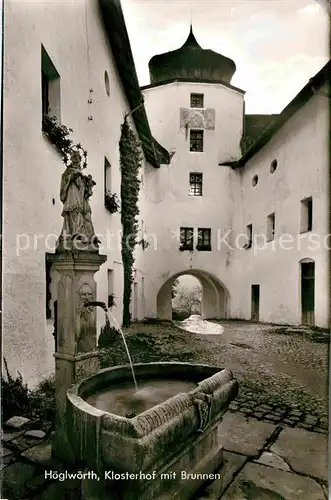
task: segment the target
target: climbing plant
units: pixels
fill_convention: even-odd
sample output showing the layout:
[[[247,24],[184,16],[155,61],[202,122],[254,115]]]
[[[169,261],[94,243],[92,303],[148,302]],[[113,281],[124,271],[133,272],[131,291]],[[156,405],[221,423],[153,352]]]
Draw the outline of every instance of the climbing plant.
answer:
[[[74,129],[68,128],[64,125],[59,124],[56,117],[51,117],[47,115],[43,115],[42,127],[43,133],[47,136],[50,141],[62,155],[64,164],[67,165],[70,160],[71,154],[74,150],[80,151],[80,155],[83,159],[82,169],[87,167],[87,152],[80,143],[74,144],[71,135]]]
[[[121,211],[122,233],[122,256],[124,275],[123,308],[123,326],[129,326],[131,319],[130,310],[130,306],[132,290],[134,255],[134,250],[137,243],[138,225],[137,219],[139,212],[138,201],[140,185],[139,174],[142,159],[141,152],[140,143],[125,118],[121,130],[121,136],[119,145],[120,153],[121,179]]]

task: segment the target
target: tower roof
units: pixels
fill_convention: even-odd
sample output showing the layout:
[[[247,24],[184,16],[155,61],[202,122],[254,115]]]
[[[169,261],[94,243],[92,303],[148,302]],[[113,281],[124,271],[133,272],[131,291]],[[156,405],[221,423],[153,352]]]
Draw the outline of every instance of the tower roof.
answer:
[[[196,48],[202,50],[203,50],[201,46],[198,43],[193,33],[193,28],[191,23],[190,25],[190,31],[188,37],[186,41],[181,48],[187,47]]]
[[[232,77],[236,69],[234,61],[212,50],[202,48],[198,43],[194,35],[191,24],[189,34],[187,40],[179,49],[161,54],[153,56],[149,62],[150,79],[152,84],[176,78],[187,79],[191,81],[195,79],[206,81],[217,81],[230,83]]]

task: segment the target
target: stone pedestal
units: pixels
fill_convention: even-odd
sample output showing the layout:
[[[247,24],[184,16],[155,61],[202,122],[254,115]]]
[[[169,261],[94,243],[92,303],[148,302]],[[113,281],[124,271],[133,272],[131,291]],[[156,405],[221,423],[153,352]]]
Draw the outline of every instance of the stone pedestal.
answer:
[[[94,280],[94,275],[106,260],[106,256],[100,255],[96,252],[81,251],[76,253],[68,252],[59,252],[55,254],[50,254],[46,257],[52,264],[52,269],[58,272],[60,277],[57,286],[57,308],[55,361],[56,373],[55,389],[56,410],[55,433],[53,441],[53,455],[67,462],[74,462],[74,455],[67,434],[66,418],[67,406],[66,397],[67,389],[82,378],[90,376],[98,372],[99,368],[98,354],[96,350],[97,333],[96,328],[96,307],[86,307],[86,303],[96,301],[96,284]]]

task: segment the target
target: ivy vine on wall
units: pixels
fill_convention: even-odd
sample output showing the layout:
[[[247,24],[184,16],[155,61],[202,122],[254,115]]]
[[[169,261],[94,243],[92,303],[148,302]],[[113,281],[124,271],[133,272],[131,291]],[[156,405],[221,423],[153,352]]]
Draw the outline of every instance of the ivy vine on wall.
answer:
[[[124,276],[123,307],[123,326],[128,326],[131,321],[130,306],[132,290],[134,255],[134,250],[137,243],[138,225],[137,217],[139,213],[138,203],[139,191],[140,187],[139,172],[142,160],[140,143],[125,118],[121,130],[121,136],[119,145],[120,153],[121,179],[121,211],[122,233],[122,256]]]

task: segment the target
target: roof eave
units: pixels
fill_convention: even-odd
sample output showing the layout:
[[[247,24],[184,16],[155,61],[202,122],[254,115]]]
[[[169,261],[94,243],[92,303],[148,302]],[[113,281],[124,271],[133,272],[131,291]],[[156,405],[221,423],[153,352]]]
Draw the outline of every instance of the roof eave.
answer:
[[[147,85],[141,86],[141,90],[148,90],[148,89],[172,83],[186,83],[217,84],[222,85],[226,87],[236,91],[242,94],[246,94],[246,91],[234,86],[230,83],[219,80],[211,80],[197,79],[199,78],[193,79],[178,78],[180,77],[176,78],[172,78],[158,82],[149,84]]]
[[[120,0],[99,0],[99,7],[106,34],[110,45],[112,49],[112,54],[115,60],[117,70],[125,92],[130,108],[137,132],[141,141],[143,151],[147,161],[154,167],[159,169],[160,165],[159,157],[163,163],[169,163],[170,159],[170,155],[153,137],[150,128],[145,108],[143,102],[143,96],[139,84],[134,62],[130,43],[121,6]]]
[[[227,161],[217,164],[220,166],[228,166],[234,169],[235,168],[237,168],[243,166],[243,165],[240,158],[239,160],[231,161]]]

